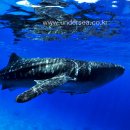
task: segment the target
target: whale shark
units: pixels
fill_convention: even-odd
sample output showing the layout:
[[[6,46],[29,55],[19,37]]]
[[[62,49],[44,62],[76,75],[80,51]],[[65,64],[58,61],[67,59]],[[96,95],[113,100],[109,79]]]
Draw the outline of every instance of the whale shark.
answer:
[[[20,94],[16,97],[16,102],[21,103],[27,102],[28,101],[44,93],[46,93],[50,94],[56,91],[58,91],[66,93],[70,93],[71,95],[76,94],[80,94],[87,93],[91,90],[103,85],[115,79],[123,74],[125,70],[125,68],[120,65],[109,63],[104,62],[86,61],[78,60],[66,58],[23,58],[14,53],[12,53],[10,57],[9,62],[6,67],[1,70],[0,71],[0,82],[2,85],[2,90],[7,89],[13,90],[13,89],[21,87],[27,87],[28,89],[24,92]]]

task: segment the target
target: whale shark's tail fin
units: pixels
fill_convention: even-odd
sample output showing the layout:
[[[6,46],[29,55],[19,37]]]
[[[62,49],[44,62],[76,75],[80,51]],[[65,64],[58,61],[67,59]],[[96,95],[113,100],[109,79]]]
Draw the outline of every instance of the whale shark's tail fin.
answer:
[[[9,65],[17,61],[18,60],[23,59],[16,54],[17,53],[12,53],[9,59],[9,61],[8,65]]]

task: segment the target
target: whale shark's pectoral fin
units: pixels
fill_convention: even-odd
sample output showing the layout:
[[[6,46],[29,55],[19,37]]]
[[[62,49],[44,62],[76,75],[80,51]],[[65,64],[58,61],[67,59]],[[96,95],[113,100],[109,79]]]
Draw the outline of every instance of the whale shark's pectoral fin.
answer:
[[[63,75],[58,75],[50,79],[44,80],[36,80],[35,79],[36,85],[32,87],[32,88],[17,96],[16,101],[20,103],[22,103],[30,100],[38,96],[43,93],[47,92],[54,89],[55,88],[71,80],[73,80],[73,79],[65,74],[61,74]]]

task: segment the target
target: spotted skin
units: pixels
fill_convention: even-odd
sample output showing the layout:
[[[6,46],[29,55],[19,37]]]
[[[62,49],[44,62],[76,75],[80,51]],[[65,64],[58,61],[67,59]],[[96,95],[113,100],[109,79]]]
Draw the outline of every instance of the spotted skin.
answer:
[[[11,88],[14,84],[14,83],[18,82],[27,81],[24,85],[28,84],[27,82],[29,81],[33,81],[33,87],[32,87],[28,90],[17,96],[16,101],[20,103],[26,102],[38,96],[43,93],[48,92],[48,93],[56,89],[62,90],[63,91],[67,93],[73,94],[82,93],[86,93],[92,89],[93,89],[106,83],[109,82],[118,77],[124,73],[124,69],[122,66],[110,63],[93,62],[89,61],[90,62],[76,60],[72,59],[58,58],[33,58],[29,59],[25,58],[22,58],[13,53],[10,58],[8,65],[3,69],[0,72],[0,80],[3,85],[2,89]],[[65,86],[66,83],[70,83],[71,85]],[[73,82],[76,85],[72,85]]]
[[[63,84],[70,80],[74,80],[70,77],[66,76],[66,74],[62,74],[57,76],[56,76],[50,79],[48,79],[41,81],[36,80],[35,83],[36,81],[36,85],[31,88],[18,96],[17,95],[16,101],[20,103],[28,101],[34,98],[35,97],[36,97],[41,94],[47,92],[52,89],[53,89],[58,86]]]

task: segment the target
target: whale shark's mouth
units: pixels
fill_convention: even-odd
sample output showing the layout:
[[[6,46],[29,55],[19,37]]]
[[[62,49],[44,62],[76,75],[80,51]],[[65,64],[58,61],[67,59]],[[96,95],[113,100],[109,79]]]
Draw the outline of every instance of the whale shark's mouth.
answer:
[[[103,64],[96,67],[98,68],[92,67],[92,72],[91,72],[94,77],[92,77],[95,82],[96,83],[100,85],[100,84],[104,84],[113,80],[117,78],[123,74],[125,70],[124,67],[123,67],[119,65],[114,64],[110,64],[102,63],[104,64],[100,63]]]

